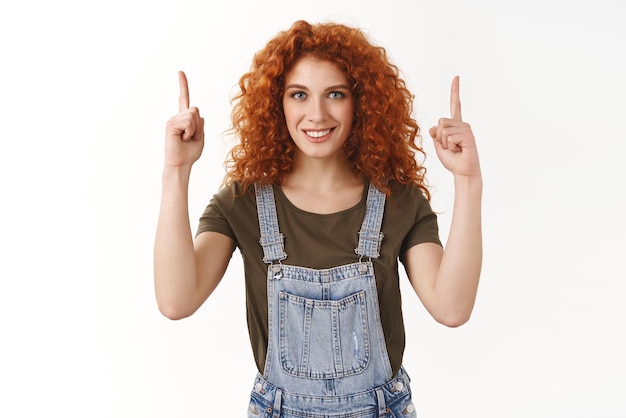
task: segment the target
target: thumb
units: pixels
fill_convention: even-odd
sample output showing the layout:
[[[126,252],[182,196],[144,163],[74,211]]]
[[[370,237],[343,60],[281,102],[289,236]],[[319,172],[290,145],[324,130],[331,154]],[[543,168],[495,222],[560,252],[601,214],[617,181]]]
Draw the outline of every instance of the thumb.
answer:
[[[430,128],[429,131],[430,136],[434,139],[436,139],[437,128],[438,127],[434,126]]]

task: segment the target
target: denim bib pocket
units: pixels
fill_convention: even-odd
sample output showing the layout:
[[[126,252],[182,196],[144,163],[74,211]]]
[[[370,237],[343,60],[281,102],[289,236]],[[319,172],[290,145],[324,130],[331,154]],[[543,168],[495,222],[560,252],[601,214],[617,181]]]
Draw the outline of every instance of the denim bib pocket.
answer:
[[[279,307],[280,351],[282,368],[286,374],[311,379],[335,379],[357,374],[365,370],[369,362],[370,352],[370,342],[368,328],[367,308],[365,291],[360,291],[338,300],[323,300],[307,298],[282,291],[279,295]]]

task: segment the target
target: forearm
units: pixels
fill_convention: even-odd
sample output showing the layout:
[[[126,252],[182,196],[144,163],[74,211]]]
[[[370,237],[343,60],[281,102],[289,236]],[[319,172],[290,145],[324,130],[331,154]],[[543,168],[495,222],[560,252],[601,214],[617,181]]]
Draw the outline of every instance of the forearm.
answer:
[[[453,215],[449,234],[434,288],[441,311],[445,312],[450,324],[459,325],[467,321],[471,314],[475,301],[482,263],[482,235],[481,216],[482,180],[480,176],[470,178],[460,177],[455,177],[455,193]]]
[[[177,306],[185,303],[195,292],[197,288],[197,270],[188,210],[188,189],[190,168],[165,168],[163,172],[162,197],[155,240],[154,255],[154,274],[156,298],[162,312],[167,316],[175,316],[170,312],[178,310]]]

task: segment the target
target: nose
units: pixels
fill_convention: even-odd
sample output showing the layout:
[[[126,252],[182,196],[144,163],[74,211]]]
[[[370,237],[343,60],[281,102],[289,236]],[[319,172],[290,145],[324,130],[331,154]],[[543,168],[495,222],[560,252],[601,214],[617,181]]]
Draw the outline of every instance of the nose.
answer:
[[[314,122],[320,122],[325,120],[327,112],[326,106],[323,99],[314,99],[309,101],[309,105],[307,109],[307,117],[309,121]]]

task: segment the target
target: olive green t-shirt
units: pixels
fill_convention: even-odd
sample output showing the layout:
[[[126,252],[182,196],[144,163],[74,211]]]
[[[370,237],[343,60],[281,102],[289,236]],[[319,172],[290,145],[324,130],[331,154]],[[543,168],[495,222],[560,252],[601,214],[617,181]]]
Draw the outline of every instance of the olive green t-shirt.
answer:
[[[405,333],[401,307],[401,300],[398,269],[398,261],[406,250],[415,245],[426,242],[441,244],[438,233],[437,217],[418,187],[392,184],[392,190],[386,201],[382,226],[383,238],[379,258],[373,260],[380,308],[381,321],[391,365],[394,375],[400,369],[405,343]],[[259,241],[260,235],[254,188],[250,188],[243,196],[237,183],[220,190],[212,199],[201,217],[197,233],[212,231],[232,237],[241,253],[244,264],[248,329],[254,357],[260,374],[264,371],[268,339],[267,265],[263,261],[263,251]],[[364,186],[361,202],[346,210],[331,214],[317,214],[304,211],[293,205],[286,197],[279,186],[273,186],[280,231],[284,236],[285,251],[288,256],[282,263],[316,269],[324,269],[359,261],[354,249],[358,246],[358,234],[364,217],[368,185]]]

